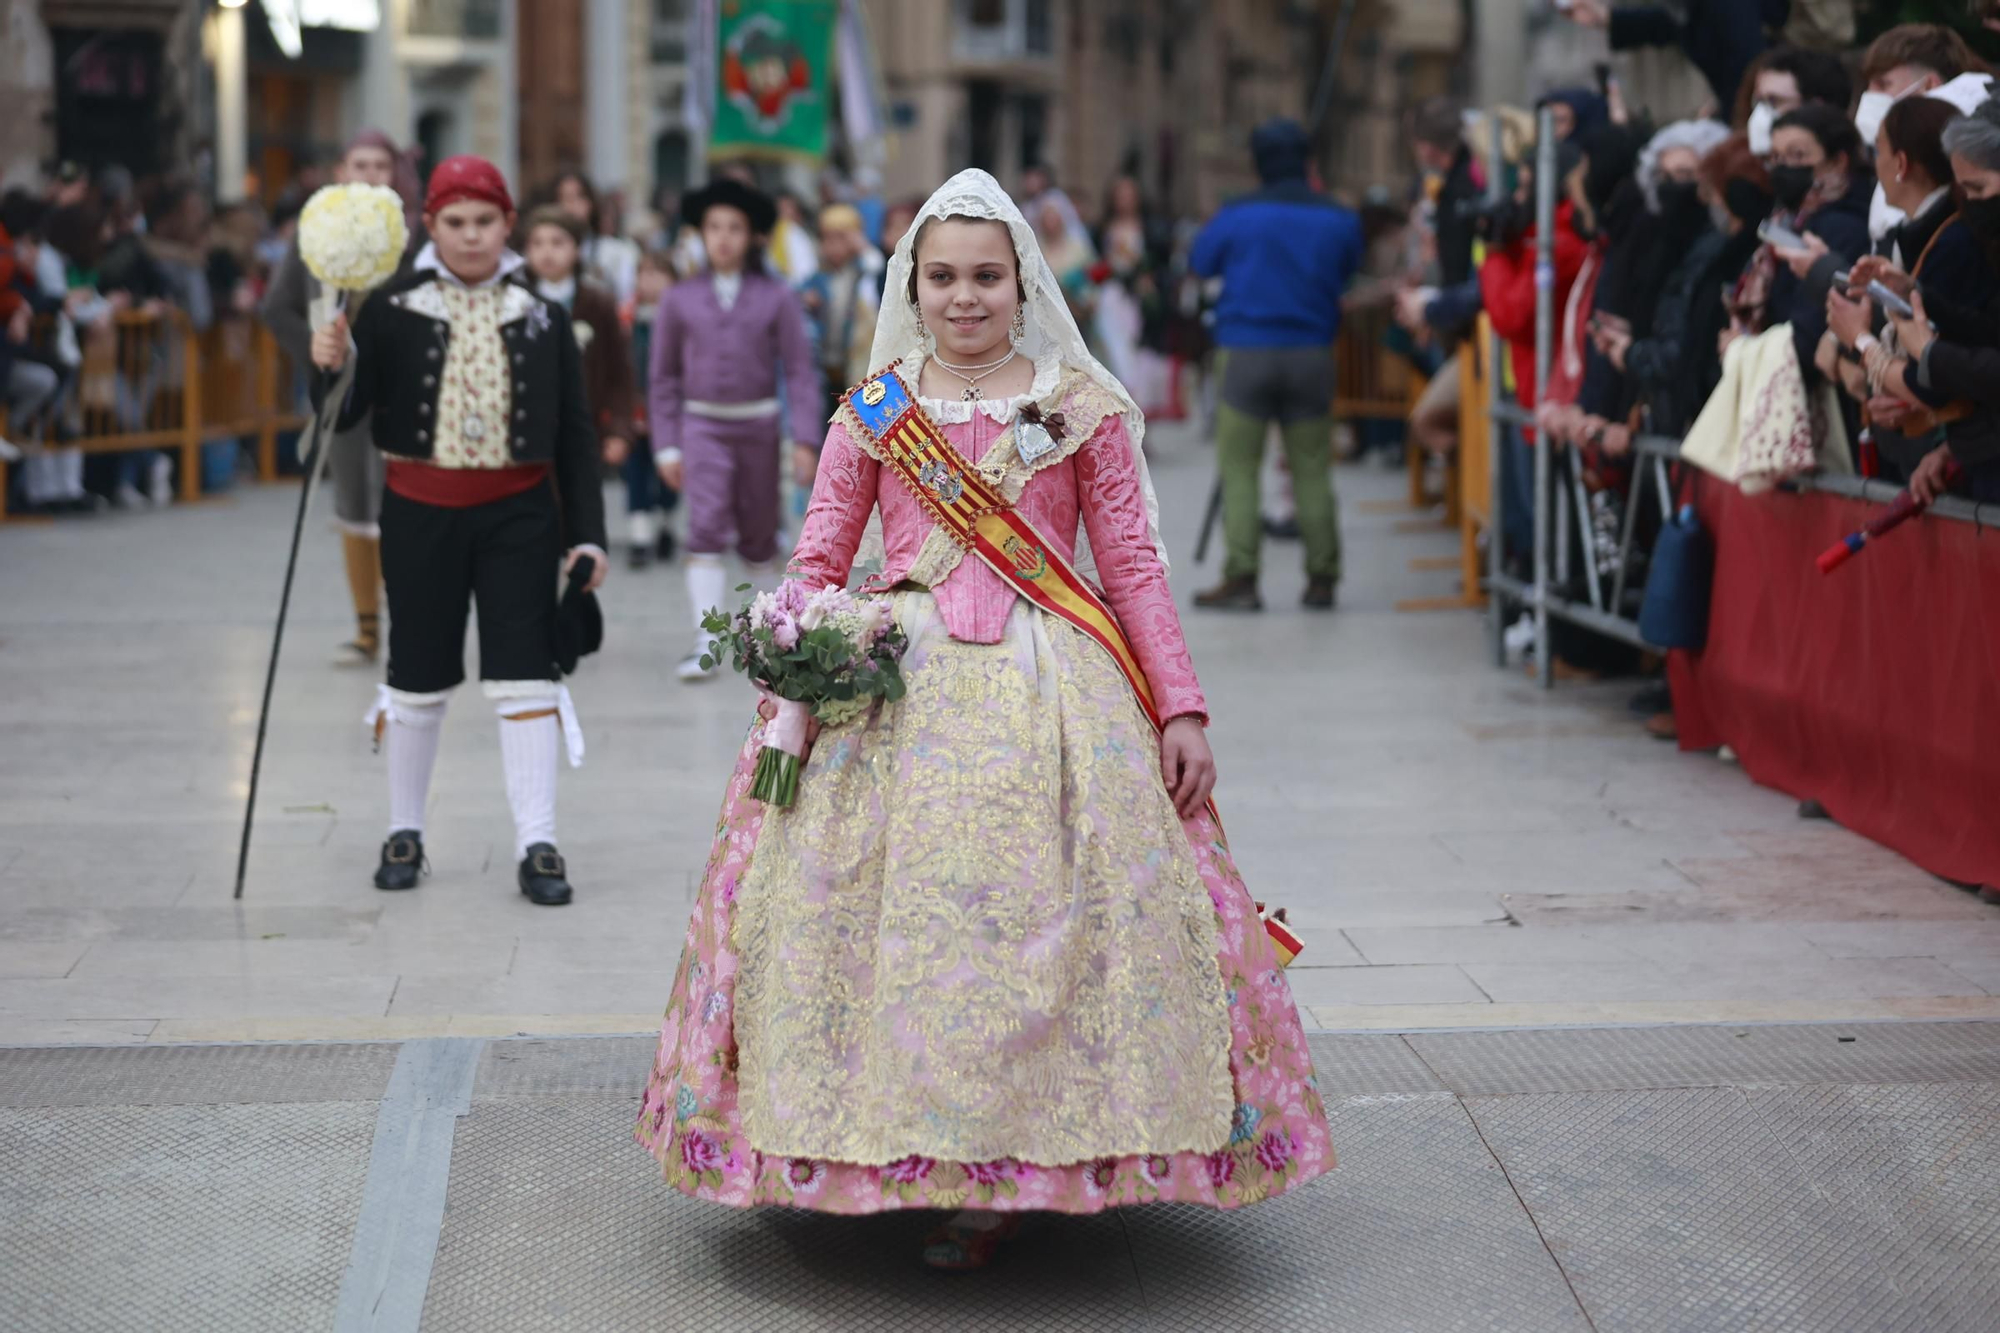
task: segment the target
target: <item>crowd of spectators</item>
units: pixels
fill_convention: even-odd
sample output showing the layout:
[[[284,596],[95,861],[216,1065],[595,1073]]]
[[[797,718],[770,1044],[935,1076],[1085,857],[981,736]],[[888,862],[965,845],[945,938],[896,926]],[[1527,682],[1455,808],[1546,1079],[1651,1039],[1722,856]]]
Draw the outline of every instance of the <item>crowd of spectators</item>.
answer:
[[[1492,161],[1486,121],[1441,101],[1418,108],[1410,134],[1426,185],[1415,213],[1427,241],[1425,270],[1408,280],[1397,308],[1440,370],[1482,310],[1511,353],[1502,375],[1533,424],[1500,433],[1504,559],[1523,574],[1531,556],[1533,450],[1545,444],[1574,456],[1594,510],[1619,511],[1634,474],[1634,436],[1730,433],[1736,426],[1708,408],[1726,380],[1731,400],[1777,405],[1778,424],[1810,442],[1818,466],[1904,483],[1923,501],[1951,491],[2000,502],[2000,131],[1990,69],[1958,31],[1941,25],[1903,24],[1851,54],[1769,44],[1755,4],[1695,5],[1681,25],[1646,39],[1680,41],[1715,91],[1707,105],[1656,118],[1622,104],[1616,85],[1549,92],[1559,182],[1553,224],[1554,357],[1541,401],[1536,401],[1535,334],[1537,263],[1533,132],[1510,126],[1510,152]],[[1456,377],[1437,375],[1411,419],[1415,439],[1440,452],[1451,449],[1457,432]],[[1593,522],[1577,524],[1575,563],[1620,555],[1591,549]],[[1573,18],[1605,22],[1607,6],[1576,0]],[[1640,36],[1611,10],[1613,46]],[[1653,729],[1671,735],[1670,714]]]
[[[137,182],[122,168],[59,167],[37,188],[12,190],[0,202],[0,462],[8,463],[8,510],[56,515],[169,504],[180,488],[176,456],[152,448],[83,453],[73,443],[84,435],[159,429],[155,406],[168,403],[186,373],[184,341],[222,322],[249,330],[268,294],[297,268],[294,234],[299,211],[312,192],[339,174],[344,156],[302,169],[268,208],[251,202],[214,210],[191,179],[167,176]],[[1156,412],[1179,415],[1183,384],[1180,368],[1202,353],[1199,284],[1186,269],[1192,225],[1175,226],[1149,208],[1134,178],[1120,176],[1081,209],[1042,166],[1025,172],[1021,202],[1062,271],[1063,285],[1100,354]],[[769,262],[797,289],[829,395],[864,375],[888,253],[911,223],[920,201],[883,198],[876,172],[822,173],[814,197],[777,187],[779,220],[767,247]],[[665,287],[700,270],[702,249],[669,188],[637,209],[573,169],[525,190],[516,247],[527,253],[530,217],[573,221],[575,274],[617,312],[616,342],[639,382],[618,401],[644,404],[649,325]],[[624,476],[633,514],[657,513],[667,499],[646,463],[644,412],[636,410],[605,437],[617,443],[606,463]],[[381,139],[392,164],[389,184],[404,196],[418,246],[421,160]],[[634,522],[634,553],[671,549],[665,524]],[[303,400],[303,380],[289,370],[280,391],[287,409]],[[226,485],[242,459],[225,455],[207,487]],[[770,188],[747,163],[715,169]],[[228,340],[223,354],[248,357],[248,339]]]

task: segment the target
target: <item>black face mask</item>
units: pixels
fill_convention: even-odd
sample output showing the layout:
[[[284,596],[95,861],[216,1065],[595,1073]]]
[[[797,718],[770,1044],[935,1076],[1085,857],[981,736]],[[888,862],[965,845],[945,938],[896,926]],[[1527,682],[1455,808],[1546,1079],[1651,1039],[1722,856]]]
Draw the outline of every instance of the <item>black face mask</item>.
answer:
[[[1795,211],[1804,203],[1814,184],[1817,169],[1809,166],[1780,165],[1770,168],[1772,189],[1777,205],[1789,211]]]
[[[1959,208],[1960,217],[1966,226],[1979,241],[1989,246],[2000,245],[2000,196],[1980,199],[1966,199]]]
[[[1693,182],[1663,180],[1656,186],[1661,215],[1666,218],[1675,218],[1689,213],[1700,206],[1698,185]]]
[[[1724,188],[1724,202],[1730,214],[1747,226],[1754,227],[1769,215],[1772,205],[1771,194],[1742,177],[1727,181]]]
[[[1778,206],[1789,212],[1795,212],[1812,192],[1812,181],[1819,170],[1810,166],[1774,166],[1770,171],[1770,191],[1778,200]]]

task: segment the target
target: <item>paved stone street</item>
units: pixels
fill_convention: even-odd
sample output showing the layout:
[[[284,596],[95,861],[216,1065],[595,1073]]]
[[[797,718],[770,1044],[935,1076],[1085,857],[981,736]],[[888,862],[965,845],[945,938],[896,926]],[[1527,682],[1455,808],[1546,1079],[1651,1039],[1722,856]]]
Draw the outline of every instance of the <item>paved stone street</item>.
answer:
[[[361,724],[373,679],[327,665],[347,627],[335,543],[321,518],[310,527],[278,694],[246,902],[230,900],[239,819],[294,491],[278,487],[162,514],[0,528],[0,748],[0,1150],[0,1327],[36,1330],[1297,1328],[1311,1330],[1987,1330],[2000,1285],[2000,913],[1747,781],[1734,767],[1647,740],[1625,706],[1630,683],[1540,690],[1490,664],[1475,614],[1396,612],[1398,600],[1450,593],[1452,538],[1397,509],[1403,480],[1366,466],[1341,472],[1351,565],[1335,617],[1299,611],[1296,548],[1276,547],[1263,618],[1188,619],[1214,710],[1224,818],[1258,896],[1288,905],[1309,948],[1288,975],[1305,1013],[1343,1167],[1293,1196],[1232,1216],[1168,1206],[1033,1223],[990,1275],[945,1282],[915,1263],[925,1219],[726,1212],[670,1192],[628,1134],[723,783],[752,701],[741,685],[673,683],[687,616],[676,570],[613,576],[607,648],[576,682],[590,760],[564,781],[561,829],[580,899],[560,912],[529,907],[515,891],[491,708],[468,690],[449,719],[428,836],[435,871],[417,894],[387,897],[369,887],[385,793]],[[1152,437],[1182,597],[1213,573],[1190,559],[1208,471],[1187,432]]]
[[[241,809],[294,491],[278,487],[162,514],[0,528],[0,660],[9,687],[0,700],[0,886],[0,1042],[188,1040],[641,1031],[656,1021],[750,697],[732,680],[690,689],[671,680],[687,614],[677,570],[617,571],[607,593],[608,645],[575,682],[590,757],[563,780],[560,834],[580,891],[572,908],[539,911],[516,894],[492,710],[474,689],[460,692],[447,723],[427,842],[435,871],[416,894],[391,898],[368,885],[386,810],[383,772],[360,723],[374,680],[329,664],[348,626],[336,543],[323,517],[310,524],[279,684],[246,902],[230,901]],[[1264,617],[1188,616],[1189,636],[1214,708],[1221,804],[1242,869],[1260,898],[1288,905],[1309,946],[1292,976],[1311,1025],[1326,1029],[2000,1015],[2000,914],[1842,829],[1798,821],[1791,801],[1707,756],[1682,755],[1643,736],[1624,707],[1631,685],[1562,686],[1549,695],[1487,661],[1480,619],[1470,612],[1397,613],[1397,599],[1451,592],[1453,573],[1410,568],[1454,543],[1392,511],[1403,482],[1370,466],[1341,470],[1352,566],[1334,617],[1297,609],[1296,546],[1274,547]],[[1190,432],[1165,426],[1152,435],[1181,596],[1214,574],[1190,558],[1209,474]]]

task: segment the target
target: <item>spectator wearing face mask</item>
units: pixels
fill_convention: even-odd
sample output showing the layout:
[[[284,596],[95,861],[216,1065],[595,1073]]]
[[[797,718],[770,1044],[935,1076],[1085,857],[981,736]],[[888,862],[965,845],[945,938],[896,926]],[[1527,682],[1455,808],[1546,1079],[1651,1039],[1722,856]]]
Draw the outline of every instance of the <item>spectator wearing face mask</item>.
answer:
[[[1908,318],[1894,318],[1894,347],[1867,334],[1854,340],[1871,377],[1891,394],[1918,408],[1958,407],[1945,413],[1944,442],[1925,455],[1909,477],[1911,493],[1926,502],[1942,492],[1952,464],[1964,468],[1964,489],[1982,502],[2000,502],[2000,319],[1991,300],[1984,308],[1972,306],[1937,281],[1914,281],[1880,256],[1856,264],[1852,279],[1858,284],[1877,279],[1906,296],[1914,311]],[[1942,137],[1960,196],[1959,218],[1991,273],[2000,273],[2000,104],[1990,102],[1948,125]]]
[[[1746,136],[1751,151],[1761,157],[1770,154],[1772,131],[1777,118],[1812,102],[1844,111],[1852,100],[1852,84],[1841,58],[1831,53],[1786,45],[1767,50],[1753,62],[1736,96],[1732,125]]]
[[[1752,257],[1735,294],[1737,319],[1723,346],[1737,333],[1760,332],[1779,324],[1790,324],[1800,367],[1812,384],[1816,352],[1825,327],[1825,297],[1830,274],[1868,253],[1867,211],[1875,180],[1862,159],[1862,146],[1853,125],[1827,106],[1807,105],[1780,118],[1774,128],[1773,164],[1769,171],[1775,206],[1770,222],[1801,238],[1798,247],[1766,244]]]
[[[1991,71],[1955,30],[1935,24],[1907,24],[1888,30],[1870,46],[1863,60],[1861,74],[1865,87],[1855,113],[1855,125],[1865,145],[1873,145],[1890,107],[1907,96],[1939,96],[1967,114],[1990,95]],[[1905,219],[1879,189],[1870,201],[1869,236],[1877,241]]]
[[[2000,294],[2000,281],[1962,217],[1954,192],[1956,179],[1943,136],[1960,115],[1950,104],[1924,96],[1897,102],[1884,120],[1877,144],[1878,175],[1891,203],[1907,219],[1874,245],[1874,255],[1917,284],[1956,333],[1975,335]],[[1837,367],[1844,389],[1866,407],[1881,475],[1903,482],[1941,441],[1942,422],[1924,406],[1873,392],[1860,359],[1851,356]],[[1833,361],[1842,346],[1853,348],[1881,332],[1884,314],[1837,291],[1829,297],[1829,332],[1819,351],[1823,364]]]
[[[1762,243],[1756,231],[1771,209],[1770,181],[1761,162],[1740,134],[1713,148],[1702,160],[1698,178],[1715,228],[1694,243],[1670,272],[1658,302],[1650,332],[1612,353],[1632,381],[1635,393],[1651,408],[1653,430],[1676,437],[1684,434],[1715,387],[1719,375],[1718,340],[1731,320],[1724,293]]]
[[[1651,333],[1668,280],[1681,260],[1714,230],[1714,222],[1701,197],[1700,168],[1705,155],[1730,135],[1726,126],[1712,120],[1689,120],[1669,125],[1646,140],[1625,188],[1635,206],[1625,242],[1615,240],[1597,295],[1589,363],[1578,398],[1583,437],[1619,454],[1629,444],[1632,410],[1637,400],[1637,384],[1627,372],[1625,356],[1635,338]]]

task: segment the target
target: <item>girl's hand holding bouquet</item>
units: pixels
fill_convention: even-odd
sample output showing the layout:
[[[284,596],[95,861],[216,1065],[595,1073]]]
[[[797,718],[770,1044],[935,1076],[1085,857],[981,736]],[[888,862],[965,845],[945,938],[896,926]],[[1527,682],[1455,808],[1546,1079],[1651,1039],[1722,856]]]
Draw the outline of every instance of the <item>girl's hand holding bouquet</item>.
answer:
[[[789,579],[775,592],[759,594],[733,616],[714,609],[704,617],[703,627],[716,638],[701,663],[707,668],[726,660],[749,677],[767,697],[767,707],[759,710],[769,723],[750,792],[752,798],[780,808],[794,804],[812,725],[834,726],[862,717],[878,698],[894,703],[906,692],[899,664],[908,642],[894,621],[888,600],[831,586],[816,591]]]

